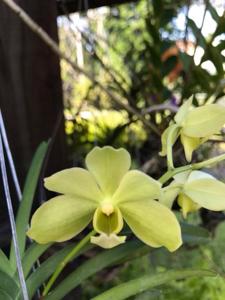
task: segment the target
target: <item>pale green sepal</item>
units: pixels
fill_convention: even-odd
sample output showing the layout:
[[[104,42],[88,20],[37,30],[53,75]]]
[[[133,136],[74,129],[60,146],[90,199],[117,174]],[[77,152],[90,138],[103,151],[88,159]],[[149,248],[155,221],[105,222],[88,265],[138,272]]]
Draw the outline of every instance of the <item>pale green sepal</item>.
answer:
[[[201,208],[200,207],[200,206],[194,202],[187,196],[186,195],[181,193],[178,198],[178,203],[181,208],[182,213],[184,218],[186,218],[188,213],[190,212],[194,212]]]
[[[160,196],[162,191],[161,190],[161,184],[157,181],[142,172],[136,170],[132,170],[127,173],[123,178],[118,189],[116,191],[113,197],[112,202],[116,204],[118,204],[124,202],[140,201],[146,199],[159,199]]]
[[[221,105],[217,104],[208,104],[210,105],[205,105],[194,109],[190,111],[189,112],[187,116],[183,125],[183,129],[182,130],[185,135],[192,137],[207,137],[219,132],[225,123],[225,107]]]
[[[102,148],[96,147],[87,155],[86,160],[86,164],[88,169],[94,176],[101,189],[106,196],[111,196],[115,191],[119,185],[120,181],[130,168],[131,163],[131,159],[129,154],[126,150],[121,148],[119,149],[115,149],[109,146],[106,146]]]
[[[162,204],[157,201],[153,200],[138,200],[136,201],[124,202],[120,203],[120,208],[123,216],[125,220],[131,229],[138,238],[148,245],[154,247],[158,247],[165,246],[170,252],[174,251],[181,246],[182,242],[180,225],[172,211]]]
[[[186,171],[179,173],[173,176],[174,179],[176,183],[183,184],[187,181],[192,171]]]
[[[103,248],[108,249],[112,248],[124,243],[126,239],[126,236],[118,236],[115,234],[113,234],[107,235],[103,233],[98,236],[91,237],[91,243],[95,244]]]
[[[193,180],[189,182],[187,182],[184,186],[184,190],[182,191],[196,203],[205,208],[214,211],[220,211],[225,210],[225,184],[215,179],[211,179],[206,178],[204,179]]]
[[[171,149],[170,151],[172,151],[172,149],[173,146],[177,140],[179,136],[180,131],[180,127],[176,124],[172,124],[167,128],[166,128],[161,137],[162,149],[159,153],[160,156],[166,156],[168,153],[168,149]]]
[[[37,210],[34,214],[31,221],[31,226],[27,233],[28,236],[35,241],[40,244],[44,244],[52,242],[60,242],[68,240],[75,236],[83,230],[88,224],[91,220],[93,216],[96,206],[94,202],[82,199],[69,196],[58,196],[46,202],[40,207]]]
[[[174,119],[177,124],[182,126],[183,123],[186,117],[186,116],[190,110],[192,105],[193,97],[192,95],[188,100],[185,101],[179,109],[174,118]]]
[[[190,182],[195,180],[204,179],[209,179],[218,180],[210,174],[207,173],[202,171],[196,170],[192,171],[191,171],[187,179],[187,182]]]
[[[92,174],[86,170],[81,168],[70,168],[56,173],[49,177],[44,179],[44,184],[47,189],[55,192],[68,195],[72,195],[79,198],[84,198],[95,202],[99,202],[103,199],[103,195],[100,190]]]
[[[159,197],[159,202],[164,205],[171,209],[173,204],[181,189],[181,187],[182,186],[178,185],[174,180],[170,185],[164,188],[163,187],[163,192],[160,198]]]
[[[100,233],[104,233],[108,235],[109,235],[113,233],[117,234],[118,233],[122,230],[123,226],[123,220],[122,215],[119,209],[115,207],[113,212],[108,216],[107,215],[103,213],[101,208],[97,208],[94,215],[93,222],[93,226],[96,232]]]
[[[181,184],[182,185],[186,183],[186,182],[190,182],[194,180],[206,178],[211,179],[215,179],[212,175],[208,174],[208,173],[197,170],[191,171],[193,170],[188,170],[190,171],[185,171],[177,174],[173,176],[174,179],[177,184]]]
[[[186,136],[186,135],[182,133],[182,130],[181,132],[181,137],[180,135],[182,146],[183,144],[186,160],[189,162],[191,162],[192,158],[192,154],[194,150],[195,150],[202,144],[202,140],[201,138],[197,138]]]

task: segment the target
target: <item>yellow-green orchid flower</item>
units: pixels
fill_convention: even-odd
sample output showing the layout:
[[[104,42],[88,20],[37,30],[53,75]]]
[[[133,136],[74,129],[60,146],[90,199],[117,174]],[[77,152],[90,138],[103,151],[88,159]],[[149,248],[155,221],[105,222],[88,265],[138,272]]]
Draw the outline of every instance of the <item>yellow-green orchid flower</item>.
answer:
[[[187,171],[174,176],[174,180],[168,187],[164,188],[164,192],[159,201],[169,208],[171,208],[174,201],[178,196],[178,203],[181,208],[184,217],[186,217],[189,212],[195,211],[202,207],[214,211],[221,211],[225,210],[225,184],[221,182],[211,175],[201,171]]]
[[[102,148],[96,147],[86,156],[86,165],[88,170],[80,168],[73,168],[64,170],[53,175],[45,179],[45,187],[49,190],[63,194],[52,199],[43,204],[34,214],[31,221],[31,226],[27,235],[39,243],[60,242],[68,240],[80,233],[93,219],[93,226],[95,230],[99,235],[92,237],[91,242],[96,244],[104,248],[111,248],[117,245],[125,242],[126,236],[117,236],[123,227],[123,219],[127,223],[135,235],[145,243],[153,247],[159,247],[164,246],[171,251],[175,251],[182,243],[180,226],[175,216],[172,211],[157,201],[160,197],[161,193],[161,188],[160,183],[140,171],[134,170],[129,170],[131,162],[129,153],[123,149],[117,149],[107,146]]]
[[[165,156],[168,155],[168,146],[170,151],[172,151],[172,147],[180,135],[181,142],[183,145],[186,159],[189,163],[191,160],[193,151],[197,149],[200,145],[206,141],[213,135],[218,133],[221,129],[225,123],[225,107],[219,104],[210,104],[202,106],[195,108],[192,105],[192,97],[182,105],[177,113],[174,118],[174,122],[166,129],[162,135],[162,150],[160,153],[161,156]]]

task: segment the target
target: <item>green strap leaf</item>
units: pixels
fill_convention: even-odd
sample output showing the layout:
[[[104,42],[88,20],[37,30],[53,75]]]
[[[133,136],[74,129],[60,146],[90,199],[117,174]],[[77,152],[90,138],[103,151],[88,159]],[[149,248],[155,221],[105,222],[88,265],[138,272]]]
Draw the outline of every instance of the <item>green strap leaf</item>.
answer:
[[[93,275],[104,268],[114,264],[119,261],[128,256],[133,252],[138,251],[144,247],[142,243],[138,241],[131,241],[119,246],[114,248],[110,250],[106,250],[101,253],[93,258],[89,260],[84,263],[73,272],[54,289],[50,294],[45,297],[45,300],[61,300],[67,294],[76,287],[84,280]],[[115,296],[111,299],[117,299]]]
[[[22,199],[18,212],[16,220],[16,224],[18,241],[21,256],[23,256],[25,250],[26,236],[26,232],[29,221],[30,214],[33,200],[35,193],[39,177],[42,165],[48,146],[48,142],[42,142],[35,153],[34,157],[31,164],[25,183]],[[15,269],[16,263],[15,253],[13,245],[11,245],[10,256],[10,260],[11,264]]]
[[[49,258],[43,263],[42,263],[40,267],[36,269],[36,271],[29,276],[26,282],[30,299],[32,299],[33,296],[38,288],[52,275],[56,268],[59,264],[68,254],[75,246],[75,244],[71,244],[56,253]],[[78,256],[86,251],[92,247],[92,245],[88,245],[81,250],[83,251],[78,252],[76,256],[74,258],[78,257]]]
[[[50,276],[54,271],[57,266],[66,256],[71,250],[74,245],[71,245],[59,251],[52,256],[43,263],[41,265],[35,272],[30,275],[26,282],[27,283],[28,293],[30,298],[32,299],[36,291]]]
[[[0,287],[0,299],[9,300],[13,300],[11,296],[6,292],[2,290],[1,289]]]
[[[184,243],[195,245],[204,244],[209,243],[211,240],[210,233],[204,228],[199,226],[195,226],[190,224],[185,223],[181,223],[182,238]]]
[[[0,299],[8,300],[8,299],[12,300],[16,300],[20,289],[18,282],[17,282],[8,274],[4,272],[0,271]]]
[[[0,250],[0,270],[6,273],[11,276],[13,273],[13,271],[11,267],[10,262],[7,257],[1,249]]]
[[[28,276],[31,269],[34,264],[38,259],[51,245],[52,244],[41,244],[33,243],[33,244],[29,246],[24,255],[23,262],[23,269],[25,278]]]
[[[169,282],[173,280],[177,280],[184,279],[189,277],[198,276],[215,276],[216,274],[209,270],[174,270],[172,271],[168,271],[154,275],[146,275],[119,285],[108,290],[100,295],[96,297],[92,298],[92,300],[110,300],[114,299],[119,300],[127,299],[129,297],[143,292],[150,289],[155,288]]]

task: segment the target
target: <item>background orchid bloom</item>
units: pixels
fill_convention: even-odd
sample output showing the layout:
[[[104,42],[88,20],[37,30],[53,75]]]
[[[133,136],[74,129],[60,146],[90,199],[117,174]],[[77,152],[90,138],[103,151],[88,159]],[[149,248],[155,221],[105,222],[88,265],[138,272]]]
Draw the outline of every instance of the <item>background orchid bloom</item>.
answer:
[[[165,130],[162,136],[162,150],[160,153],[161,157],[167,155],[167,147],[168,145],[172,148],[179,136],[183,145],[186,159],[189,163],[191,160],[193,151],[197,149],[200,145],[206,141],[213,135],[218,133],[221,129],[225,123],[225,107],[221,105],[217,104],[210,104],[202,106],[196,108],[192,107],[192,97],[182,105],[177,113],[174,118],[174,122]]]
[[[45,187],[50,190],[63,194],[52,199],[43,204],[34,214],[31,221],[31,227],[27,235],[39,243],[60,242],[65,241],[70,239],[79,233],[93,220],[93,226],[98,235],[91,238],[91,242],[99,245],[104,248],[111,248],[117,245],[125,242],[126,237],[117,235],[122,230],[124,219],[135,235],[145,243],[153,247],[157,247],[164,246],[171,251],[175,251],[182,243],[180,226],[175,216],[172,211],[157,201],[161,194],[161,188],[160,183],[140,171],[134,170],[129,171],[131,161],[129,153],[123,149],[117,149],[107,146],[102,148],[96,147],[87,155],[86,160],[87,170],[80,168],[73,168],[64,170],[53,175],[45,179]]]
[[[186,217],[189,212],[195,211],[202,207],[214,211],[221,211],[225,210],[225,184],[221,182],[209,174],[201,171],[187,171],[174,176],[174,180],[165,190],[161,198],[160,197],[160,202],[171,208],[174,201],[178,196],[178,203],[181,208],[184,217]]]

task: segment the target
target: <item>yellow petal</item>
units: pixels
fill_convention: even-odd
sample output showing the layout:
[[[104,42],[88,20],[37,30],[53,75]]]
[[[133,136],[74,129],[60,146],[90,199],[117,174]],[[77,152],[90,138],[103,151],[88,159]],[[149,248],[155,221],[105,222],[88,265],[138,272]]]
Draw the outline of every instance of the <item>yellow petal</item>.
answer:
[[[103,233],[98,236],[91,237],[91,243],[95,244],[103,248],[108,249],[109,249],[124,243],[126,239],[126,236],[118,236],[115,234],[113,234],[107,235]]]
[[[183,184],[187,181],[192,171],[184,171],[186,172],[182,172],[175,175],[173,177],[176,183]]]
[[[183,129],[182,130],[185,135],[192,137],[207,137],[219,132],[225,123],[225,107],[221,105],[217,104],[209,104],[194,109],[190,111],[189,112],[187,116],[183,125]]]
[[[181,189],[181,187],[177,185],[177,184],[174,180],[170,185],[164,188],[163,187],[163,191],[161,197],[159,198],[159,202],[164,205],[171,209],[173,204]]]
[[[184,102],[180,108],[179,109],[177,113],[174,118],[175,122],[179,125],[182,125],[185,120],[186,117],[191,108],[192,103],[193,99],[193,96],[191,96],[188,100],[184,101]]]
[[[123,178],[118,189],[116,191],[112,199],[113,203],[118,203],[134,201],[140,201],[146,199],[159,199],[159,198],[161,194],[161,187],[160,183],[149,176],[148,176],[142,172],[136,170],[132,170],[127,173]]]
[[[178,198],[178,203],[181,208],[182,212],[184,218],[186,218],[188,213],[190,212],[194,212],[198,210],[200,207],[199,205],[192,201],[189,197],[184,194],[180,194]]]
[[[194,150],[196,150],[202,143],[202,139],[200,138],[196,138],[187,136],[181,132],[181,142],[184,148],[185,156],[187,161],[190,162],[191,162],[192,158],[192,154]]]
[[[96,147],[87,155],[86,160],[86,164],[88,169],[94,176],[102,191],[104,192],[105,196],[111,196],[115,191],[119,185],[120,181],[130,168],[131,162],[130,156],[128,152],[124,149],[120,148],[121,149],[115,149],[109,146],[107,146],[102,148]]]
[[[92,174],[86,170],[81,168],[69,168],[71,169],[66,169],[62,171],[58,172],[47,178],[45,178],[44,184],[47,189],[53,191],[63,194],[70,195],[80,198],[84,198],[96,202],[100,202],[104,198]]]
[[[190,182],[201,179],[211,179],[216,180],[216,178],[209,174],[205,172],[197,170],[193,171],[189,172],[189,173],[188,177],[186,181],[189,182]]]
[[[83,230],[88,224],[91,220],[93,216],[96,205],[94,205],[94,202],[83,199],[74,198],[70,196],[58,196],[44,203],[34,214],[31,221],[31,228],[28,230],[27,235],[38,243],[43,244],[53,242],[60,242],[68,240],[75,236]]]
[[[169,251],[174,251],[181,246],[182,242],[180,226],[175,216],[172,211],[165,206],[154,200],[137,200],[138,201],[124,202],[120,203],[119,207],[125,220],[131,229],[138,238],[148,245],[155,247],[165,246]]]
[[[117,234],[118,233],[122,230],[123,226],[123,221],[122,216],[120,210],[116,207],[115,207],[113,212],[108,216],[102,212],[102,210],[100,207],[96,209],[93,220],[93,226],[95,230],[99,233],[104,233],[108,235],[112,234],[113,233]]]
[[[225,210],[225,184],[213,178],[204,178],[202,179],[198,179],[187,182],[184,186],[183,192],[196,203],[201,206],[207,209],[215,211],[220,211]]]

